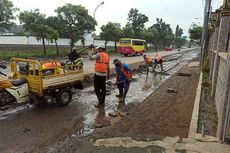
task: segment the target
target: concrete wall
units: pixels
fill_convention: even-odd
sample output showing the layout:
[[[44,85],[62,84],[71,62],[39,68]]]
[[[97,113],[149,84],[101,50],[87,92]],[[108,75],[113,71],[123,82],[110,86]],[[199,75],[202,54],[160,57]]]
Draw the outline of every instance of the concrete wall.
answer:
[[[0,45],[5,45],[9,44],[10,45],[42,45],[42,41],[41,40],[37,40],[36,37],[30,36],[32,37],[20,36],[0,36]],[[58,45],[65,46],[69,46],[70,43],[70,39],[63,38],[59,38],[57,41]],[[85,38],[85,45],[88,46],[91,44],[93,44],[93,38],[87,35]],[[96,45],[103,44],[106,42],[102,40],[95,40],[94,43]],[[55,45],[55,43],[47,40],[45,41],[46,45]],[[107,46],[114,46],[114,42],[108,42]],[[81,41],[79,41],[74,45],[78,46],[82,46]]]
[[[217,82],[215,96],[216,107],[217,109],[218,118],[220,118],[222,113],[224,101],[225,99],[225,95],[227,87],[226,88],[227,81],[228,81],[226,77],[228,76],[227,72],[228,72],[227,70],[228,66],[226,64],[226,59],[225,59],[221,57],[219,63],[219,69],[217,78]]]
[[[230,31],[230,10],[224,8],[218,11],[217,10],[218,16],[218,20],[217,18],[216,22],[213,27],[213,32],[210,36],[209,41],[208,55],[209,55],[210,74],[210,78],[212,82],[212,96],[215,102],[218,116],[218,120],[217,135],[221,140],[225,140],[226,134],[226,125],[228,116],[228,112],[227,111],[229,106],[230,88],[230,49],[229,43],[230,43],[229,37],[230,37],[229,33]]]

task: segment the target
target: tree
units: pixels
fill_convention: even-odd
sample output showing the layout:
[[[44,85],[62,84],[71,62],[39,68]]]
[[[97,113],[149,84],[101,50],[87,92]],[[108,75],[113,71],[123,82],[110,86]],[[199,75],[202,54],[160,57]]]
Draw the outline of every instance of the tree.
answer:
[[[179,25],[176,26],[175,37],[181,37],[183,33],[183,29],[179,27]]]
[[[70,42],[71,52],[75,43],[80,39],[82,35],[87,32],[88,33],[89,33],[96,29],[95,28],[96,22],[93,18],[93,17],[88,14],[88,10],[83,7],[80,5],[74,5],[67,3],[67,4],[61,7],[58,7],[55,11],[57,12],[59,19],[64,21],[65,25],[66,28],[67,26],[66,32],[65,30],[66,33],[69,37],[71,41]]]
[[[134,38],[135,36],[134,30],[133,29],[129,23],[127,23],[125,27],[122,28],[122,37],[129,38]]]
[[[18,10],[18,9],[14,7],[13,3],[9,0],[0,0],[0,32],[3,31],[13,25],[13,21],[12,23],[11,20],[15,19],[15,16],[12,14]]]
[[[85,44],[85,38],[84,37],[80,37],[82,38],[80,39],[83,46],[84,48]]]
[[[52,42],[54,40],[56,48],[56,55],[59,55],[59,50],[58,46],[57,41],[59,37],[59,32],[57,30],[51,29],[49,32],[49,38]]]
[[[44,56],[46,56],[46,52],[45,41],[46,37],[48,40],[54,32],[54,29],[46,25],[45,19],[45,15],[41,13],[40,13],[38,9],[36,9],[36,10],[28,12],[28,11],[21,12],[19,15],[19,18],[20,22],[24,23],[23,25],[26,31],[30,32],[31,34],[36,36],[38,40],[42,39],[43,46],[44,52]]]
[[[46,18],[46,24],[54,29],[58,31],[60,37],[63,38],[68,38],[68,35],[66,34],[67,28],[65,23],[64,20],[62,20],[56,16],[50,16]]]
[[[190,37],[191,40],[194,40],[198,42],[198,44],[201,44],[202,31],[203,29],[200,25],[194,24],[192,24],[189,29]]]
[[[115,23],[109,22],[107,24],[102,26],[101,29],[102,32],[100,34],[100,38],[105,40],[105,48],[108,41],[114,41],[115,43],[115,50],[117,50],[117,46],[116,43],[120,38],[122,36],[122,32],[121,27],[119,23]]]
[[[181,48],[181,46],[185,45],[186,41],[187,43],[186,37],[179,37],[179,36],[175,38],[175,44],[176,48]]]
[[[137,13],[140,12],[135,8],[136,9],[132,8],[129,13],[128,16],[128,20],[131,27],[133,28],[134,32],[134,37],[136,38],[140,37],[140,33],[143,28],[144,28],[144,25],[147,21],[148,23],[148,17],[145,15],[141,13]]]
[[[146,40],[146,45],[148,45],[149,43],[151,49],[151,45],[154,44],[153,41],[155,35],[155,31],[151,28],[147,28],[149,29],[145,29],[141,31],[141,37],[139,38]]]
[[[155,46],[157,49],[166,47],[170,46],[173,42],[174,38],[174,35],[172,30],[169,24],[167,24],[161,19],[157,18],[156,21],[158,22],[149,28],[152,28],[155,32],[155,44],[158,46]]]

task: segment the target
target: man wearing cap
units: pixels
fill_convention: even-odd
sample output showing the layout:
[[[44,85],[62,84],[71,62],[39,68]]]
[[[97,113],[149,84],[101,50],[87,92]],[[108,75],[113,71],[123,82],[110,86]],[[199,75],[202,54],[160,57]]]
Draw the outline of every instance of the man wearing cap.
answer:
[[[104,46],[101,45],[96,48],[100,51],[97,54],[90,56],[89,60],[96,60],[95,65],[94,83],[94,89],[97,96],[99,103],[94,107],[104,107],[105,103],[106,89],[106,75],[109,79],[109,56],[106,52],[106,50]]]
[[[119,98],[119,102],[123,102],[124,104],[126,96],[129,89],[131,78],[132,80],[132,72],[128,65],[129,64],[120,63],[122,62],[118,59],[114,59],[113,62],[114,65],[115,63],[116,79],[116,83],[119,90],[119,95],[115,95]]]

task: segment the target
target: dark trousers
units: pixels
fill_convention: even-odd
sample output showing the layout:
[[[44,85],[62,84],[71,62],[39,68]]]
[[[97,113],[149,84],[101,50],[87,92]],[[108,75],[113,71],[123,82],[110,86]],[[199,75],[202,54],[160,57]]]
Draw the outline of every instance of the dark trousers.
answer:
[[[106,89],[106,82],[105,84],[106,80],[106,76],[99,76],[95,74],[94,77],[94,89],[98,99],[99,103],[99,104],[103,104],[105,103]]]
[[[161,66],[161,72],[163,72],[163,60],[162,59],[158,61],[156,60],[155,59],[154,66],[154,72],[156,67],[158,64]]]
[[[119,81],[117,82],[123,82],[122,83],[117,84],[117,86],[119,90],[119,92],[120,94],[127,93],[129,89],[130,83],[130,81],[126,81],[128,80],[124,81],[125,82]]]

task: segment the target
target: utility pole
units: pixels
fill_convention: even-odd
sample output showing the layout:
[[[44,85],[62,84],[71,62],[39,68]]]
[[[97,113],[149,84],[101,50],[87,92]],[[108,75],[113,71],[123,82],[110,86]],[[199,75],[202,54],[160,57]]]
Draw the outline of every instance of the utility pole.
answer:
[[[208,24],[211,11],[211,0],[205,0],[204,16],[203,29],[202,34],[201,49],[200,65],[203,65],[205,57],[207,56],[207,52],[208,40]]]

